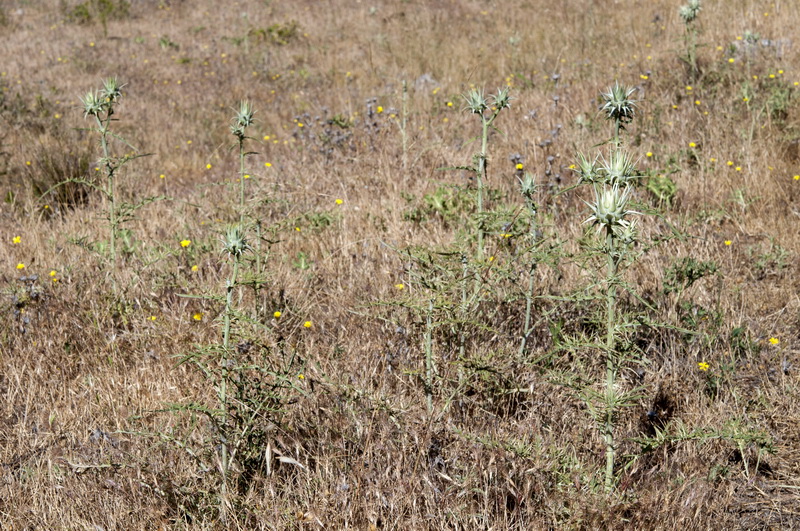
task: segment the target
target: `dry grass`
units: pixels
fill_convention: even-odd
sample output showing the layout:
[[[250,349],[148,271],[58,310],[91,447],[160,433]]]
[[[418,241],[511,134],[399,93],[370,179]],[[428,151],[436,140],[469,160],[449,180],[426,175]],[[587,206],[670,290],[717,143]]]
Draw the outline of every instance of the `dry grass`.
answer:
[[[276,226],[262,302],[269,315],[280,308],[281,320],[265,319],[256,340],[272,356],[296,354],[297,390],[268,427],[269,459],[247,474],[228,528],[543,529],[547,528],[780,529],[800,527],[800,376],[798,272],[800,193],[799,43],[793,41],[800,15],[791,2],[708,2],[701,16],[700,78],[688,85],[680,60],[683,27],[674,2],[373,2],[250,1],[232,3],[135,0],[119,20],[69,22],[63,8],[78,1],[10,0],[0,10],[0,150],[2,323],[0,327],[0,523],[11,528],[215,528],[215,480],[173,444],[143,434],[186,430],[187,415],[159,413],[168,403],[213,403],[214,394],[195,369],[175,362],[196,344],[218,344],[220,303],[179,297],[183,293],[221,293],[229,269],[219,252],[220,228],[234,216],[235,195],[224,185],[239,169],[227,126],[239,99],[250,99],[257,110],[258,154],[250,158],[253,210],[265,226]],[[663,216],[643,218],[644,237],[668,236],[673,223],[691,237],[667,241],[649,250],[626,276],[660,311],[651,318],[696,329],[696,340],[666,329],[644,330],[638,340],[645,363],[624,373],[621,386],[643,388],[642,400],[619,416],[620,455],[619,485],[611,496],[601,492],[603,444],[576,389],[599,380],[604,366],[599,352],[558,349],[558,334],[593,330],[587,305],[538,300],[530,353],[516,352],[524,308],[513,279],[523,268],[516,243],[490,236],[488,246],[499,264],[488,302],[476,313],[493,331],[472,331],[466,361],[445,329],[434,335],[439,369],[432,416],[426,410],[422,380],[424,318],[419,312],[387,303],[426,301],[427,293],[412,282],[409,263],[394,247],[444,248],[463,236],[464,212],[449,222],[436,214],[416,223],[404,216],[442,184],[467,184],[464,174],[436,169],[471,162],[475,120],[461,111],[460,95],[473,84],[491,89],[510,82],[514,99],[490,141],[492,208],[523,205],[509,157],[518,152],[543,186],[540,203],[548,241],[563,240],[565,253],[577,252],[586,212],[579,193],[553,194],[576,181],[570,169],[576,149],[589,150],[609,131],[596,112],[597,94],[616,79],[640,86],[641,114],[628,133],[643,171],[676,168],[677,194]],[[78,186],[41,198],[38,194],[65,178],[91,172],[99,151],[87,133],[77,97],[114,74],[127,84],[116,130],[150,157],[133,162],[121,177],[123,195],[134,200],[163,193],[172,199],[147,206],[129,226],[138,245],[117,274],[123,295],[113,299],[109,272],[100,259],[72,241],[105,239],[102,200]],[[681,295],[696,323],[681,322],[678,299],[661,294],[665,272],[679,256],[717,263],[719,274],[701,280]],[[587,283],[589,275],[565,256],[560,267],[539,267],[537,295],[568,295]],[[408,166],[405,170],[397,121],[404,78],[410,85]],[[317,116],[354,118],[348,138],[319,140]],[[780,44],[749,54],[739,39],[748,30]],[[674,437],[646,453],[634,440],[662,431]],[[757,444],[738,444],[731,436],[764,435],[773,452],[759,455]],[[363,126],[370,98],[384,108],[374,129]],[[36,273],[35,297],[19,277]],[[747,83],[757,88],[748,105],[742,100]],[[295,23],[297,34],[279,36],[276,30]],[[679,439],[680,429],[707,433]],[[306,468],[278,461],[290,456]],[[654,203],[642,188],[639,201]],[[255,304],[246,290],[243,306]]]

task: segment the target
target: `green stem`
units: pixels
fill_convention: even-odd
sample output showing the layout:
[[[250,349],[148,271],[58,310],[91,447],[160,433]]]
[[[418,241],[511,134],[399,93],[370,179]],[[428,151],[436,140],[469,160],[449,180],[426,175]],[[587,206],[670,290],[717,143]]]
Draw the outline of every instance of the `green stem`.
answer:
[[[433,299],[430,299],[426,320],[425,344],[426,364],[426,379],[425,383],[426,391],[426,400],[429,413],[433,411],[432,396],[433,362],[432,349],[432,317],[434,305]]]
[[[227,477],[230,464],[229,459],[228,447],[229,443],[226,432],[228,410],[227,381],[229,377],[230,341],[230,335],[233,310],[233,294],[237,281],[240,258],[239,254],[235,254],[232,272],[226,287],[226,303],[224,317],[222,363],[222,376],[218,391],[218,396],[222,418],[220,428],[222,438],[221,447],[221,469],[222,477],[221,494],[223,501],[222,506],[223,514],[227,503]]]
[[[535,281],[535,276],[534,276],[537,265],[535,258],[532,257],[529,272],[529,278],[528,289],[526,295],[526,311],[523,332],[523,336],[520,347],[520,356],[524,353],[528,341],[528,337],[530,333],[530,326],[532,307],[533,293]],[[530,235],[532,244],[535,244],[536,235],[535,214],[535,210],[531,209]]]
[[[245,214],[245,183],[244,185],[245,177],[245,166],[244,143],[244,137],[239,137],[239,149],[240,169],[239,173],[240,189],[239,207],[240,213],[240,225],[243,225]]]
[[[96,113],[94,116],[100,132],[103,157],[107,179],[106,194],[110,202],[109,220],[110,228],[110,241],[109,239],[111,269],[112,289],[115,296],[117,294],[116,273],[116,249],[117,215],[115,180],[115,168],[110,158],[108,142],[109,125],[110,125],[112,111],[109,111],[104,122]]]
[[[606,362],[606,386],[605,395],[606,399],[604,419],[604,438],[606,449],[605,487],[607,491],[611,491],[614,483],[615,443],[614,438],[614,418],[616,401],[615,396],[615,390],[616,366],[614,353],[615,344],[616,281],[618,266],[618,258],[615,254],[615,242],[613,234],[610,229],[606,236],[607,254],[607,295],[606,302],[607,306]]]
[[[487,119],[482,116],[482,142],[478,162],[478,170],[476,175],[477,193],[478,223],[478,252],[477,257],[480,262],[483,258],[484,246],[483,211],[483,188],[484,180],[487,176],[487,165],[488,135],[489,127],[494,117]]]

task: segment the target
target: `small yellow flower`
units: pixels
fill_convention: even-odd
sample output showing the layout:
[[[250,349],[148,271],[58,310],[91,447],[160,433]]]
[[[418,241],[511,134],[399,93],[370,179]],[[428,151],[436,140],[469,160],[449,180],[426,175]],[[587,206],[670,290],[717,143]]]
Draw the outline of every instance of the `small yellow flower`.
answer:
[[[690,142],[689,145],[690,148],[694,148],[698,145],[694,142]]]
[[[165,179],[165,174],[160,174],[160,176],[158,176],[162,179]]]
[[[651,152],[647,152],[646,155],[646,157],[650,158],[653,157],[653,153]]]
[[[506,238],[506,239],[511,237],[513,235],[509,233],[505,233],[501,236],[504,238]]]
[[[733,166],[734,163],[731,161],[729,160],[725,163],[729,166]]]
[[[18,263],[16,267],[17,270],[21,270],[25,268],[25,264],[23,263]]]
[[[695,105],[699,105],[697,106],[701,105],[701,101],[699,100],[695,100]]]
[[[490,256],[489,258],[489,262],[493,262],[495,260],[495,256]]]
[[[57,273],[56,270],[52,270],[49,272],[49,276],[51,277],[55,277]]]
[[[13,236],[12,243],[15,244],[19,244],[21,241],[21,237],[19,236],[15,236],[14,238]]]
[[[148,318],[152,321],[156,321],[157,317],[155,316],[151,316]]]
[[[797,181],[800,181],[800,175],[794,175],[793,179]]]
[[[212,166],[209,162],[206,166],[206,169],[211,169],[212,167]]]
[[[397,284],[396,283],[394,287],[398,290],[403,290],[405,288],[404,284],[400,283]]]
[[[693,88],[692,86],[688,85],[687,84],[686,89],[687,91],[691,91]]]
[[[449,101],[446,104],[447,107],[453,107],[453,102]]]
[[[379,114],[383,112],[383,110],[384,110],[382,106],[378,106],[376,110]]]
[[[299,227],[295,227],[295,231],[300,232],[301,230],[301,228]]]
[[[732,241],[730,240],[725,240],[724,243],[726,246],[730,246],[732,245]]]
[[[780,340],[779,339],[775,337],[771,337],[769,340],[770,344],[774,345],[778,345],[780,342]]]
[[[196,321],[202,321],[203,315],[203,314],[199,312],[194,314],[193,314],[192,318]]]
[[[335,202],[338,206],[339,205],[343,204],[343,200],[341,199],[336,199]]]
[[[198,265],[194,265],[191,267],[191,271],[193,272],[197,272],[199,268]]]
[[[242,177],[244,177],[244,179],[250,179],[251,176],[248,174],[246,174]]]
[[[185,248],[190,246],[192,242],[191,240],[185,239],[180,242],[181,247]]]
[[[312,327],[312,322],[310,321],[306,321],[303,326],[308,329]]]
[[[735,62],[735,59],[733,58],[729,58],[728,60],[728,64],[729,63],[731,64]]]
[[[269,162],[265,162],[264,166],[268,168],[273,166],[272,165],[270,162]]]
[[[283,314],[279,311],[275,311],[273,314],[273,315],[275,319],[279,319],[281,316]]]
[[[699,362],[698,365],[699,370],[704,371],[708,371],[710,367],[708,363],[704,362]]]
[[[302,122],[298,122],[297,125],[297,127],[302,128],[304,127],[304,124]]]
[[[298,373],[298,379],[302,380],[306,379],[305,378],[304,374],[300,373],[299,375]]]
[[[714,163],[718,160],[716,158],[712,157],[708,160],[712,163]]]
[[[736,166],[735,169],[735,171],[742,171],[742,168],[740,166]]]
[[[517,170],[522,170],[524,167],[525,166],[521,163],[517,163],[515,167],[516,167]]]

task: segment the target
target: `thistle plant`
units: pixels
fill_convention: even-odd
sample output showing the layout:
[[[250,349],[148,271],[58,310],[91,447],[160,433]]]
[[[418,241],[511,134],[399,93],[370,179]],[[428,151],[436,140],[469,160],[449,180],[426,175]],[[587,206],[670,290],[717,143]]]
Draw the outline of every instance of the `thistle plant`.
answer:
[[[148,198],[136,204],[122,203],[119,198],[117,177],[121,168],[130,161],[146,155],[135,155],[136,149],[120,136],[110,130],[116,109],[121,102],[123,85],[118,82],[117,78],[113,77],[104,80],[102,89],[87,92],[81,99],[84,111],[84,118],[93,117],[96,126],[88,129],[99,135],[102,155],[98,163],[105,176],[105,183],[99,186],[80,179],[72,179],[58,184],[62,185],[68,182],[80,182],[100,191],[106,198],[109,204],[107,213],[109,225],[109,255],[113,292],[117,293],[116,275],[118,252],[118,241],[123,223],[131,219],[136,210],[148,203],[164,197]],[[121,155],[112,154],[111,139],[115,139],[134,151]]]
[[[488,141],[490,128],[502,110],[508,108],[511,100],[508,86],[498,90],[496,94],[485,96],[483,90],[474,89],[466,93],[463,97],[466,103],[465,110],[477,115],[481,121],[481,149],[475,156],[475,166],[464,168],[474,172],[476,178],[478,219],[477,238],[477,259],[482,261],[484,250],[484,185],[488,178]]]
[[[701,9],[701,0],[688,0],[688,4],[682,5],[679,9],[679,14],[683,21],[685,26],[685,32],[684,37],[686,48],[686,57],[682,59],[687,63],[690,70],[690,79],[695,79],[699,73],[697,61],[697,43],[698,29],[696,23],[697,18]]]
[[[591,213],[584,223],[591,223],[602,235],[603,244],[600,248],[605,258],[605,336],[601,342],[606,364],[606,372],[603,393],[590,394],[590,398],[600,403],[599,412],[592,406],[604,440],[606,461],[604,479],[605,488],[609,491],[614,487],[614,470],[617,444],[615,440],[615,420],[620,409],[629,403],[629,397],[617,389],[617,376],[621,367],[627,360],[617,347],[617,334],[628,325],[618,312],[618,288],[621,283],[620,268],[627,257],[629,248],[636,242],[637,234],[636,222],[629,218],[638,213],[630,209],[629,205],[638,172],[631,156],[622,146],[620,132],[635,116],[636,102],[630,98],[635,90],[617,83],[601,96],[605,102],[601,109],[613,124],[612,151],[608,157],[599,155],[590,161],[585,155],[578,153],[576,165],[580,183],[591,184],[594,200],[588,204]]]

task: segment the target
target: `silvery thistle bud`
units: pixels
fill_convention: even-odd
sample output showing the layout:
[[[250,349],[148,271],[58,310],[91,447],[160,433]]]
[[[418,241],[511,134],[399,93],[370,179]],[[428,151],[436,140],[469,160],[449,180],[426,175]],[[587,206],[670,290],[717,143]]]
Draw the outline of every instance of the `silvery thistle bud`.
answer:
[[[498,111],[505,108],[509,108],[511,99],[509,95],[509,86],[498,90],[497,94],[493,96],[493,103]]]
[[[683,19],[686,24],[693,22],[697,17],[701,9],[700,0],[690,0],[687,4],[680,7],[679,10],[679,14]]]
[[[469,110],[471,113],[478,114],[482,114],[488,107],[488,102],[484,95],[483,90],[477,89],[472,89],[463,96],[467,104],[465,110]]]
[[[100,94],[102,100],[108,104],[118,102],[121,98],[121,89],[124,85],[120,85],[116,77],[108,78],[103,81],[104,86]]]
[[[526,172],[524,179],[519,179],[521,187],[521,191],[523,195],[528,199],[532,199],[535,193],[537,188],[534,177],[529,173]]]
[[[627,210],[627,204],[632,190],[629,186],[621,189],[619,185],[615,184],[610,187],[603,185],[601,190],[596,184],[593,189],[595,198],[594,204],[588,204],[594,213],[583,223],[591,222],[599,227],[603,226],[608,230],[615,233],[620,229],[624,229],[630,222],[624,219],[626,215],[637,213],[632,211]]]
[[[245,234],[240,225],[229,227],[225,236],[222,240],[223,244],[223,251],[238,258],[246,251],[251,250],[251,246],[247,242]]]
[[[84,109],[84,117],[91,115],[96,116],[103,111],[103,103],[96,91],[89,91],[81,99]]]
[[[633,119],[635,112],[636,104],[636,100],[631,99],[631,95],[636,91],[635,87],[627,87],[616,82],[614,86],[607,89],[607,92],[601,94],[604,102],[600,110],[604,112],[609,120],[615,120],[619,119],[621,123],[630,123]]]
[[[235,118],[237,125],[244,129],[253,124],[253,119],[254,111],[249,101],[241,101],[239,109]]]
[[[577,169],[573,170],[580,176],[579,183],[594,183],[598,180],[597,161],[597,156],[591,163],[581,152],[577,152]]]
[[[637,171],[631,157],[627,151],[619,149],[615,149],[611,154],[607,161],[604,157],[600,168],[600,172],[604,177],[604,182],[611,185],[615,184],[626,185],[631,180],[637,176]]]

